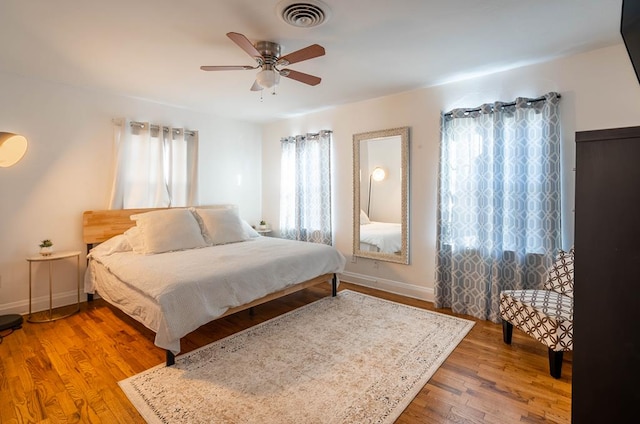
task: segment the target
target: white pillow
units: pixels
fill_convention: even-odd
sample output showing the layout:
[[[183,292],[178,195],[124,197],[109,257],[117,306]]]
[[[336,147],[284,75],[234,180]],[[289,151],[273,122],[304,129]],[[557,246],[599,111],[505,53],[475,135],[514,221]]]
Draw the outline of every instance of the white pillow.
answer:
[[[242,220],[242,225],[248,238],[251,238],[260,237],[260,235],[254,228],[249,225],[246,221]]]
[[[223,204],[219,205],[198,206],[198,209],[204,210],[217,209],[230,209],[235,210],[238,214],[238,206],[233,204]],[[197,212],[195,207],[190,207],[190,209],[196,218],[202,230],[205,241],[209,244],[211,244],[207,232],[200,216]],[[249,223],[242,219],[242,225],[248,238],[260,237],[260,235]]]
[[[132,215],[131,219],[136,221],[136,226],[142,235],[143,253],[150,254],[204,247],[207,245],[203,237],[198,223],[189,209],[167,209]]]
[[[239,217],[236,209],[206,209],[196,208],[195,211],[200,218],[202,225],[202,230],[206,240],[212,245],[231,243],[247,240],[250,236],[246,232],[243,222]]]
[[[145,248],[144,250],[144,245],[141,232],[139,227],[135,226],[129,229],[123,233],[126,238],[132,249],[135,253],[144,254]]]
[[[369,218],[365,212],[361,209],[360,216],[360,225],[364,225],[369,224],[371,223]]]
[[[132,247],[124,235],[117,235],[91,249],[91,253],[95,254],[104,255],[110,255],[115,253],[122,252],[131,251]]]

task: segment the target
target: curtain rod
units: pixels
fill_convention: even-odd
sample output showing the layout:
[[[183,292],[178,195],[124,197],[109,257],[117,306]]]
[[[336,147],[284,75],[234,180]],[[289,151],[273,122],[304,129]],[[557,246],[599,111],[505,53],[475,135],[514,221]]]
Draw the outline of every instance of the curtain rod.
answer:
[[[130,124],[132,126],[137,126],[144,129],[145,123],[140,122],[136,121],[131,121]],[[183,129],[184,133],[187,135],[195,136],[196,132],[197,131]],[[150,129],[157,130],[159,130],[161,127],[158,125],[153,124],[149,124]],[[162,127],[163,131],[163,132],[167,132],[170,130],[166,127]],[[175,132],[179,129],[174,129]]]
[[[331,130],[322,130],[317,133],[308,133],[296,135],[295,136],[281,137],[281,141],[285,141],[289,139],[290,138],[294,138],[302,136],[303,137],[315,137],[319,136],[323,134],[331,134],[334,132]]]
[[[545,96],[541,96],[541,97],[533,99],[528,100],[527,102],[530,103],[536,103],[542,101],[546,101],[546,97]],[[482,109],[479,107],[478,108],[470,109],[465,110],[466,113],[469,113],[478,112]],[[517,105],[516,104],[515,100],[514,102],[507,103],[503,103],[502,107],[508,107]],[[452,112],[449,112],[443,115],[446,117],[448,117],[452,116]],[[557,98],[561,98],[561,94],[557,94]]]

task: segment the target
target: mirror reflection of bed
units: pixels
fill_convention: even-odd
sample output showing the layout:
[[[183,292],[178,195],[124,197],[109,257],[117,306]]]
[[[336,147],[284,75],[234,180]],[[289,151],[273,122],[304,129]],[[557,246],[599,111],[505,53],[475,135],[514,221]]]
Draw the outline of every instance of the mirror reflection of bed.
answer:
[[[360,227],[360,249],[364,251],[373,252],[379,252],[400,255],[402,247],[401,230],[401,223],[372,221],[365,212],[361,210]]]

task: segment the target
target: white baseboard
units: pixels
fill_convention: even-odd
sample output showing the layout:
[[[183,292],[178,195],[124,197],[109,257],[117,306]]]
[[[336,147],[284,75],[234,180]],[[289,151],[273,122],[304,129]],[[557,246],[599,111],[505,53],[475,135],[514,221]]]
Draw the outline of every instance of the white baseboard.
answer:
[[[433,288],[428,288],[391,280],[350,272],[344,272],[340,275],[340,279],[345,281],[351,283],[409,297],[432,302],[434,301],[434,292]]]
[[[15,314],[26,315],[29,311],[29,304],[28,299],[22,301],[4,304],[0,307],[0,315],[7,314]],[[62,293],[54,293],[52,300],[53,308],[71,305],[77,303],[77,290],[72,290]],[[32,299],[32,312],[44,311],[49,309],[49,295],[45,295]],[[86,301],[86,294],[81,292],[80,297],[81,302]]]

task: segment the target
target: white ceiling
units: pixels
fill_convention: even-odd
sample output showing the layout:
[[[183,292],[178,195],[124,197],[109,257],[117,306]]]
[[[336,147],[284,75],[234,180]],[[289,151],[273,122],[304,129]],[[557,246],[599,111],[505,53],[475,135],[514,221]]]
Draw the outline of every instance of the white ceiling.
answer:
[[[257,122],[267,122],[314,110],[511,68],[622,42],[619,32],[621,0],[322,0],[330,7],[332,16],[323,26],[307,29],[296,28],[284,23],[276,14],[276,0],[0,0],[0,72],[4,72],[134,97],[222,116]],[[289,66],[290,68],[322,77],[321,85],[311,87],[283,77],[275,97],[265,91],[262,103],[259,93],[249,91],[257,71],[203,72],[199,65],[255,65],[255,61],[224,35],[231,31],[242,33],[252,41],[265,40],[281,43],[285,54],[316,43],[325,47],[327,55]]]

